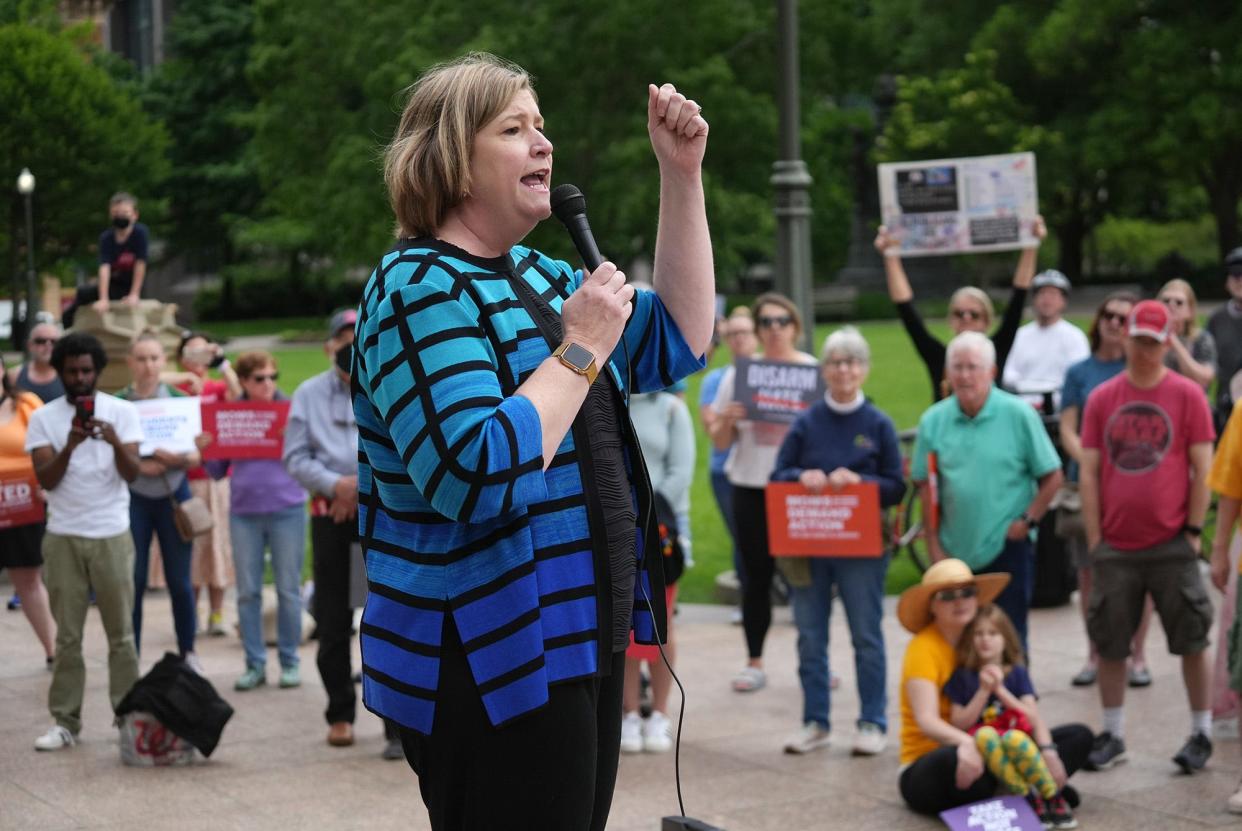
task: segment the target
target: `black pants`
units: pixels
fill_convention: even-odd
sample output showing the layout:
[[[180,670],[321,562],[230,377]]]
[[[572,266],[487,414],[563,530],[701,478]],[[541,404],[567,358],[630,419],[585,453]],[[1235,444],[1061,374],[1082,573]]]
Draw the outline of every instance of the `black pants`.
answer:
[[[65,329],[72,328],[77,309],[82,306],[91,305],[99,299],[99,288],[97,283],[79,287],[72,302],[64,311],[62,315],[62,323]],[[109,286],[109,301],[118,301],[128,294],[132,285],[132,279],[127,280],[111,280]]]
[[[352,609],[349,604],[350,572],[350,548],[357,538],[356,522],[335,523],[331,517],[311,517],[311,533],[313,560],[314,598],[313,604],[318,641],[317,667],[329,699],[325,717],[329,724],[343,721],[353,723],[356,715],[356,695],[351,666]]]
[[[610,675],[552,686],[547,706],[496,729],[487,718],[457,632],[450,618],[445,625],[433,731],[430,737],[402,728],[401,735],[407,760],[419,778],[420,789],[434,831],[587,831],[603,831],[606,825],[618,768],[624,652],[613,654]]]
[[[991,797],[996,793],[998,783],[995,777],[985,769],[983,775],[966,790],[959,790],[955,784],[957,758],[956,747],[942,746],[915,761],[900,774],[899,785],[902,796],[912,809],[922,814],[937,815],[942,811]],[[1068,776],[1082,768],[1091,749],[1094,736],[1089,728],[1081,724],[1072,724],[1053,728],[1050,732]]]
[[[742,605],[743,625],[750,659],[762,657],[765,638],[771,623],[772,612],[771,589],[775,566],[773,558],[769,555],[768,529],[764,489],[734,486],[732,504],[738,545],[745,570],[745,578],[742,583],[743,601]]]

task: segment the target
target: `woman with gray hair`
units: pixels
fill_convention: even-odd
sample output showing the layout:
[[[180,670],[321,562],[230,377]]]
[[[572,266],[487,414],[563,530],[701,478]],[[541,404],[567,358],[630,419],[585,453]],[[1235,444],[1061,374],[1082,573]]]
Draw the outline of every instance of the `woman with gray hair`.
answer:
[[[783,557],[783,568],[791,586],[791,600],[798,633],[799,673],[804,699],[803,728],[784,745],[787,753],[803,754],[827,746],[830,738],[828,636],[834,587],[845,608],[852,639],[861,712],[852,746],[853,755],[876,755],[886,747],[886,659],[881,623],[884,584],[890,554],[886,549],[879,557],[819,556],[797,559]],[[870,351],[867,342],[854,327],[845,327],[830,334],[822,349],[821,371],[829,389],[823,399],[814,403],[792,426],[780,448],[772,481],[798,482],[815,495],[868,481],[878,483],[881,508],[898,504],[905,492],[897,435],[892,420],[866,399],[861,389],[869,371]]]

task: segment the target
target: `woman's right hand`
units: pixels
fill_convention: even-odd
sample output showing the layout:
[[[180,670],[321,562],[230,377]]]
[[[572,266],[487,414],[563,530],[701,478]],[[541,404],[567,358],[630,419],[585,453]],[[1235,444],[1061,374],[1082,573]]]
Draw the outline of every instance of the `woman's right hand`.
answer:
[[[195,437],[194,442],[199,451],[206,449],[214,440],[214,435],[209,432],[202,432]]]
[[[955,779],[955,784],[958,790],[966,790],[977,781],[984,771],[984,764],[982,758],[972,740],[959,744],[957,748],[957,761]]]
[[[799,480],[800,484],[813,494],[820,494],[829,484],[829,476],[820,469],[804,469],[799,476]]]
[[[627,283],[625,275],[612,262],[604,262],[592,273],[585,277],[578,289],[563,303],[561,312],[564,341],[580,344],[594,354],[597,364],[602,365],[612,353],[623,332],[631,311],[635,289]]]
[[[900,242],[896,237],[891,234],[886,226],[882,225],[877,228],[877,234],[874,241],[874,245],[877,251],[883,256],[898,256],[900,248]]]

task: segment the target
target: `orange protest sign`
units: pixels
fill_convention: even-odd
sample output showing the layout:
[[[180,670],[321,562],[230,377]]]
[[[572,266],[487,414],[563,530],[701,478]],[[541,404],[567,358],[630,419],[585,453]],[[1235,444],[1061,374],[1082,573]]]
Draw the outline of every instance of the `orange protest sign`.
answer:
[[[872,481],[814,494],[798,483],[772,482],[766,488],[770,554],[776,556],[880,557],[884,548],[878,485]]]

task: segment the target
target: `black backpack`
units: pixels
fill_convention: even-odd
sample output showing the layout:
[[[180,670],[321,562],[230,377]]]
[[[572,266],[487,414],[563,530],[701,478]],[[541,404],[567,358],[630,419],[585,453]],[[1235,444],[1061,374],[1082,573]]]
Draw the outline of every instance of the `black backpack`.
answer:
[[[668,500],[659,492],[653,490],[654,500],[666,586],[673,586],[685,571],[685,556],[679,541],[679,528],[676,514]]]

